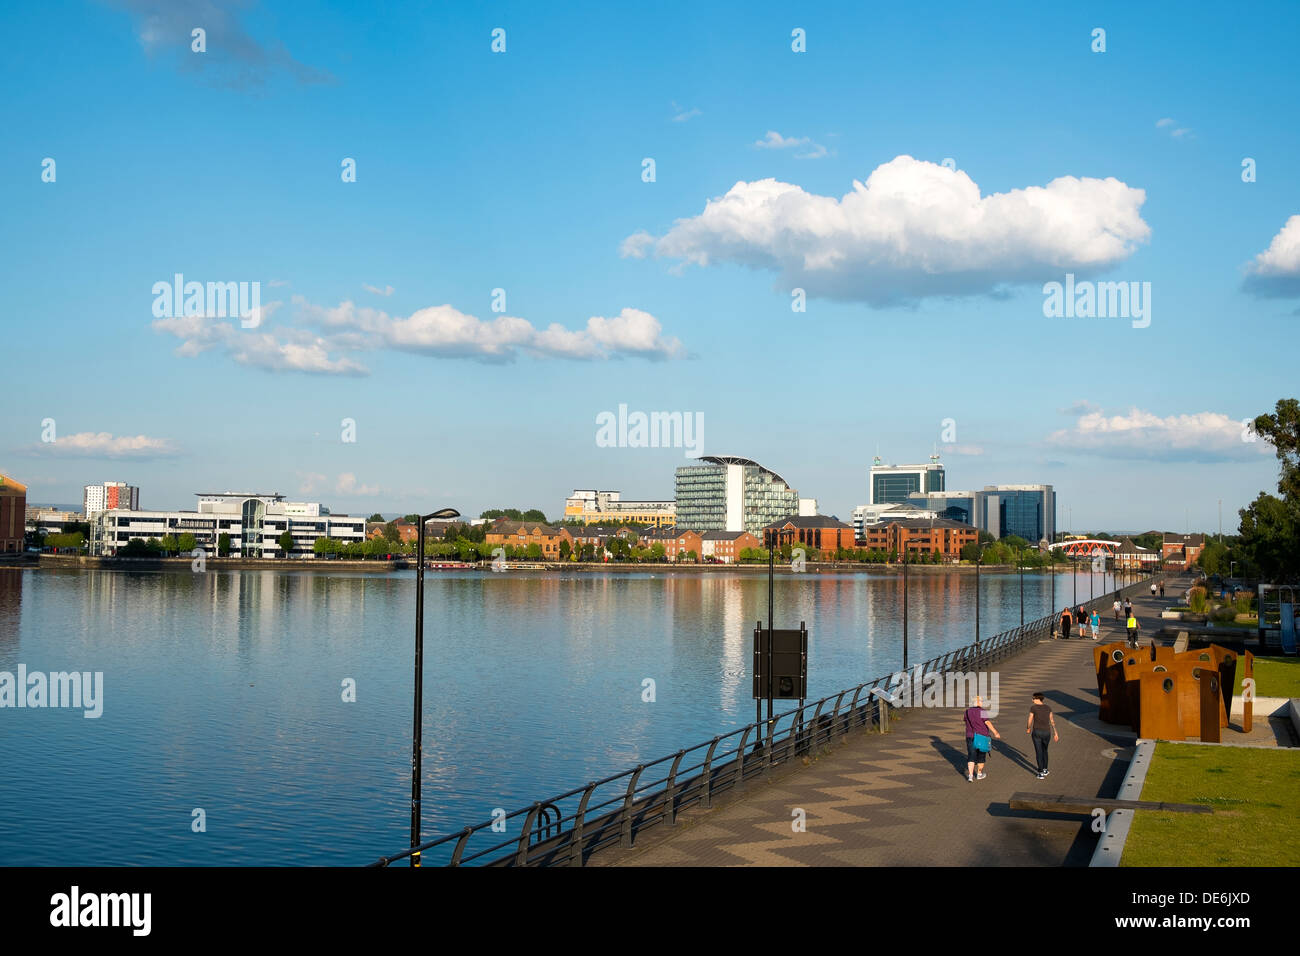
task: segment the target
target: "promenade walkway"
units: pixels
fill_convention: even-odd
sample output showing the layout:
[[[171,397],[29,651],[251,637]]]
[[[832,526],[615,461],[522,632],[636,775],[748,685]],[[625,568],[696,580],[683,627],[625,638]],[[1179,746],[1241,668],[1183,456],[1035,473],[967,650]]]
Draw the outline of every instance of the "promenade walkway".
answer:
[[[1013,792],[1114,797],[1127,767],[1136,736],[1126,727],[1099,723],[1092,640],[1046,640],[1001,664],[998,714],[992,721],[1003,739],[994,741],[984,780],[968,783],[961,709],[905,708],[889,734],[856,733],[807,765],[796,763],[746,787],[713,808],[684,810],[675,827],[660,826],[638,833],[636,847],[607,849],[592,855],[587,865],[702,866],[766,865],[857,866],[1087,865],[1097,841],[1088,817],[1009,811],[1008,801]],[[1033,744],[1025,729],[1033,692],[1043,691],[1056,716],[1060,740],[1050,747],[1050,776],[1036,780]],[[1141,596],[1133,602],[1146,636],[1161,628],[1160,610],[1180,600],[1185,584],[1169,579],[1165,600]],[[1108,607],[1101,609],[1101,643],[1124,638]],[[791,825],[799,808],[806,814],[806,831],[797,833]]]

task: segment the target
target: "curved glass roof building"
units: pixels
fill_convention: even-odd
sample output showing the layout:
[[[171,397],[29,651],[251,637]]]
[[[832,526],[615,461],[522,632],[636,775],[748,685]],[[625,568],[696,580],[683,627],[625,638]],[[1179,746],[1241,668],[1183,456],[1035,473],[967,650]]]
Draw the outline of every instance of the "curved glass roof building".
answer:
[[[799,513],[799,494],[779,474],[750,459],[734,456],[703,456],[694,463],[676,469],[676,519],[678,529],[701,532],[716,531],[747,531],[760,537],[766,525]]]

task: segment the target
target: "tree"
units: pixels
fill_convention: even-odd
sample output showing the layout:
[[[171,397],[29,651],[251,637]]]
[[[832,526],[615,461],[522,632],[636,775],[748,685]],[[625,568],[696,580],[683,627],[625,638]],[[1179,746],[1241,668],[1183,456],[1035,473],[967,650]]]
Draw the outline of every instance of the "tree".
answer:
[[[289,557],[294,545],[292,531],[286,530],[279,535],[277,542],[280,549],[285,557]]]
[[[421,517],[419,514],[409,514],[404,516],[402,520],[410,524],[414,524],[418,525]]]
[[[650,548],[650,555],[652,560],[657,562],[664,560],[666,552],[665,546],[659,542],[655,542]]]
[[[225,556],[229,554],[231,547],[231,540],[229,534],[224,532],[218,535],[217,542],[217,546],[218,556]]]
[[[197,549],[197,540],[193,533],[186,532],[179,535],[177,540],[178,550],[183,554],[191,554]]]
[[[1300,532],[1300,400],[1282,399],[1277,402],[1274,413],[1257,416],[1253,423],[1254,431],[1272,444],[1281,466],[1277,488],[1281,498],[1262,492],[1248,508],[1240,510],[1240,549],[1256,574],[1278,581],[1290,581],[1300,576],[1300,550],[1295,543]]]
[[[174,535],[169,533],[164,535],[161,539],[160,544],[161,550],[165,555],[170,554],[176,551],[178,546],[177,540]]]
[[[539,509],[534,508],[523,512],[520,520],[531,522],[546,523],[546,518],[544,513]]]
[[[370,516],[367,520],[369,522],[382,522],[385,520],[382,514],[376,512]]]
[[[565,539],[562,539],[559,546],[559,555],[561,560],[568,560],[572,550],[569,541]]]
[[[1253,423],[1254,430],[1274,447],[1276,456],[1281,464],[1278,490],[1285,500],[1294,505],[1300,502],[1300,402],[1296,399],[1282,399],[1277,402],[1274,413],[1257,416]]]

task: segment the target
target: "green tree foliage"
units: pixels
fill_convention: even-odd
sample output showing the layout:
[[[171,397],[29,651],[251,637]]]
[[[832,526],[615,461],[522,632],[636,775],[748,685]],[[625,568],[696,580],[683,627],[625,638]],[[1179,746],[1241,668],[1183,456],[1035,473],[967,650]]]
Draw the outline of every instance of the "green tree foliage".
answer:
[[[1241,550],[1253,572],[1266,579],[1277,581],[1293,581],[1300,577],[1300,492],[1300,400],[1282,399],[1277,402],[1274,413],[1257,416],[1253,423],[1254,431],[1273,446],[1281,467],[1277,487],[1281,498],[1263,492],[1247,508],[1240,510]]]
[[[195,535],[189,532],[184,532],[178,536],[177,541],[178,551],[184,554],[191,554],[197,549],[197,541]]]
[[[231,539],[228,533],[223,532],[218,535],[217,542],[217,546],[218,556],[224,557],[230,553],[231,547]]]
[[[370,516],[367,520],[369,522],[382,522],[385,520],[381,513],[376,512]]]
[[[175,553],[178,547],[178,542],[176,537],[172,534],[164,534],[160,541],[161,550],[165,555],[169,555]]]
[[[291,531],[287,530],[280,534],[277,540],[280,549],[287,558],[293,548],[293,537]]]

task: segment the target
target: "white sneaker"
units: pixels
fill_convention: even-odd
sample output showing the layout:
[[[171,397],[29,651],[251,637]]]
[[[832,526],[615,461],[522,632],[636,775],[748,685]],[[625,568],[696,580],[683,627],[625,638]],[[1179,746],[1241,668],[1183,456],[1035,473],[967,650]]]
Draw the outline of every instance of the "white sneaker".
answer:
[[[968,782],[972,782],[974,781],[974,777],[968,774],[967,778],[966,778]]]
[[[982,780],[986,778],[987,774],[983,773],[978,773],[976,777],[977,780]]]

